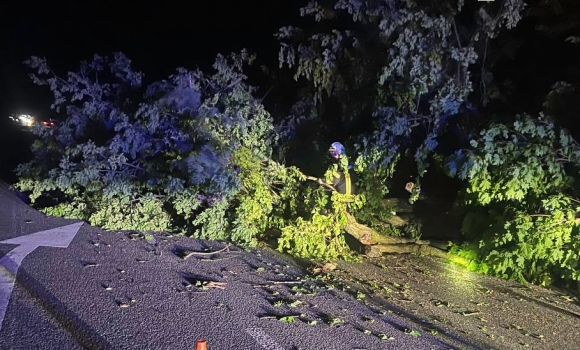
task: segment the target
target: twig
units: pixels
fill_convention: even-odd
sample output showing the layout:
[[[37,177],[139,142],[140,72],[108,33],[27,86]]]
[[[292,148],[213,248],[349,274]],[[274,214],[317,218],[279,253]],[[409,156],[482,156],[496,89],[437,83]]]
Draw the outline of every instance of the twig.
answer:
[[[480,313],[479,311],[464,311],[460,313],[464,316],[469,316],[481,314]]]
[[[230,257],[218,258],[211,258],[199,259],[199,261],[216,261],[225,260],[233,258],[231,255]]]
[[[415,111],[416,115],[419,111],[420,99],[422,95],[423,94],[418,94],[417,97],[417,99]]]
[[[260,100],[261,103],[271,91],[272,90],[274,86],[272,85],[270,88]]]
[[[327,183],[323,181],[319,181],[320,179],[316,177],[310,176],[308,176],[302,173],[300,173],[306,180],[310,180],[316,182],[333,191],[338,192],[336,188],[330,184]],[[279,164],[272,160],[268,158],[263,158],[262,161],[263,162],[268,164],[279,165]]]
[[[218,91],[220,93],[225,91],[233,87],[242,81],[242,79],[244,78],[240,77],[239,78],[225,87]]]
[[[210,281],[206,283],[204,283],[204,287],[208,288],[225,289],[226,283],[227,282],[220,282]]]
[[[280,284],[296,284],[303,283],[303,281],[266,281],[266,283],[264,284],[253,284],[252,286],[253,288],[257,288],[268,287],[269,284],[279,285]]]
[[[319,178],[314,177],[310,176],[306,176],[306,179],[309,180],[314,181],[325,187],[326,187],[331,190],[337,192],[337,189],[333,186],[325,182],[321,181],[319,181]]]
[[[206,79],[206,83],[209,85],[212,90],[217,91],[217,90],[209,79]]]
[[[453,26],[456,37],[456,38],[459,48],[462,48],[460,37],[458,32],[456,24],[454,18],[452,20],[452,26]]]
[[[262,319],[276,319],[279,317],[272,315],[266,315],[264,316],[260,316],[257,318]]]
[[[194,251],[189,253],[182,258],[185,260],[191,256],[208,256],[216,254],[224,251],[228,251],[229,253],[229,249],[230,245],[229,244],[224,247],[224,248],[217,251],[211,252],[198,252]]]
[[[485,66],[487,54],[489,37],[486,34],[486,38],[484,51],[481,68],[481,76],[482,94],[482,98],[487,100],[488,99],[487,92],[487,87],[485,81]]]

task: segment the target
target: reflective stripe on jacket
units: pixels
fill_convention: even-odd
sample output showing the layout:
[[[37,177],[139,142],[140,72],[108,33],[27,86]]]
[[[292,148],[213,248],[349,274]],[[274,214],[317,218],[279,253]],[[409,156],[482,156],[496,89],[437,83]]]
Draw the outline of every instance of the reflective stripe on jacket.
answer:
[[[352,194],[356,194],[356,188],[354,185],[354,172],[350,169],[349,172],[345,173],[337,171],[333,171],[332,176],[333,174],[332,183],[333,187],[335,187],[339,193],[351,195]]]

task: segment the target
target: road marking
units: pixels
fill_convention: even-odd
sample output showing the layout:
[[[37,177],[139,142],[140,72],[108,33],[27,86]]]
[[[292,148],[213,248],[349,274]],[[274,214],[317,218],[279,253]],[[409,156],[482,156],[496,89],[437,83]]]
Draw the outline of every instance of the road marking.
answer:
[[[80,222],[69,225],[55,228],[1,241],[0,244],[8,244],[19,245],[0,259],[0,329],[1,331],[4,318],[19,267],[25,257],[30,253],[40,246],[67,248],[84,222]]]
[[[245,331],[253,337],[256,342],[262,346],[262,348],[269,350],[285,350],[278,344],[260,328],[250,328]]]

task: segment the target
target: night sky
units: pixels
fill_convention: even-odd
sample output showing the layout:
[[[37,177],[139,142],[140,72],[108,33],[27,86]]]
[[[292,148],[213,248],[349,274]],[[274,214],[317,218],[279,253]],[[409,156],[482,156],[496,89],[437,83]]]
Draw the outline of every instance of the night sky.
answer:
[[[191,69],[199,67],[208,72],[217,54],[235,52],[244,47],[258,54],[258,64],[276,64],[278,45],[273,35],[281,26],[299,23],[299,9],[307,0],[269,0],[241,1],[223,0],[207,1],[200,5],[201,1],[176,1],[96,0],[18,1],[2,2],[0,14],[0,117],[4,119],[9,113],[45,113],[51,100],[47,87],[33,86],[26,74],[30,72],[21,62],[32,55],[46,57],[51,67],[60,71],[75,70],[80,60],[89,59],[96,53],[105,55],[118,51],[125,53],[132,61],[135,69],[144,72],[148,80],[165,78],[179,67]]]

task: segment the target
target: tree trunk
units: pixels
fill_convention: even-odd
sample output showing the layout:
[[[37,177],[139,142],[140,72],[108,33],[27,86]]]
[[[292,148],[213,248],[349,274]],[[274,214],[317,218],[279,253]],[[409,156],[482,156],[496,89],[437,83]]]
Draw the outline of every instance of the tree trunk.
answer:
[[[345,231],[364,246],[363,251],[367,256],[373,257],[377,257],[383,254],[398,253],[418,253],[418,254],[434,256],[447,259],[451,258],[449,253],[436,247],[430,246],[430,241],[426,240],[414,240],[406,238],[386,236],[382,235],[370,228],[357,222],[355,218],[350,213],[346,213],[348,223]]]
[[[378,257],[384,254],[396,254],[417,253],[415,254],[434,256],[441,258],[448,259],[450,255],[444,251],[429,245],[421,244],[376,244],[374,245],[369,245],[365,246],[365,255],[372,257]]]
[[[403,244],[412,243],[420,245],[428,245],[430,241],[420,240],[416,241],[412,239],[397,237],[383,235],[364,225],[357,222],[353,215],[349,213],[346,213],[348,223],[345,230],[352,236],[364,245],[377,244]]]

